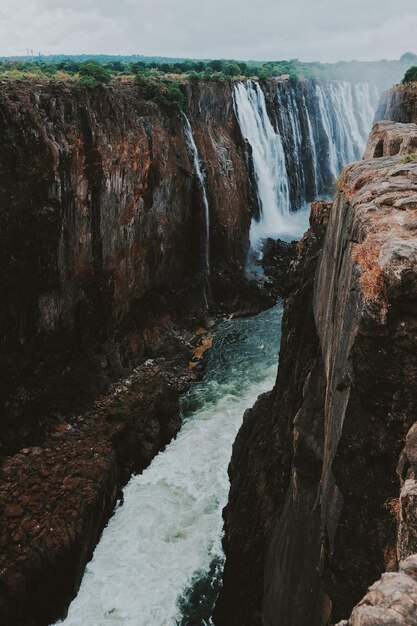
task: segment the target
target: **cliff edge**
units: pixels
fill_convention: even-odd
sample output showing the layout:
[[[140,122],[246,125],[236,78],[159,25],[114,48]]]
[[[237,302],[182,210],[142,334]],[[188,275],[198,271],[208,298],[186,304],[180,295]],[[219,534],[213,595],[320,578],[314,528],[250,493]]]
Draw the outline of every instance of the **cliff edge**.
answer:
[[[226,562],[224,584],[215,612],[215,625],[320,626],[346,618],[368,588],[387,568],[395,569],[397,561],[396,544],[397,523],[391,507],[399,492],[397,466],[406,435],[415,420],[417,405],[417,161],[413,155],[394,155],[368,160],[346,167],[338,182],[338,189],[332,207],[324,203],[313,205],[310,229],[300,243],[292,271],[292,290],[286,304],[277,383],[272,393],[260,398],[254,408],[247,413],[234,447],[230,469],[231,489],[229,502],[224,514]]]

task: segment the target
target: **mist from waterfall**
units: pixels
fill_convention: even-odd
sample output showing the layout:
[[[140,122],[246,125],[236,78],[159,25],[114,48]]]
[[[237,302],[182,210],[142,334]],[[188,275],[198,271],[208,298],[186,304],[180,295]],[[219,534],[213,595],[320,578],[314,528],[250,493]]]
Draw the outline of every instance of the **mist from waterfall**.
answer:
[[[278,80],[274,83],[270,82],[261,87],[260,83],[250,80],[236,85],[234,91],[234,106],[241,132],[247,146],[247,156],[253,176],[260,212],[252,218],[250,237],[252,249],[258,249],[261,239],[268,237],[287,239],[301,235],[307,225],[309,201],[320,198],[330,198],[333,194],[336,180],[343,166],[362,157],[373,119],[379,96],[377,88],[366,84],[337,81],[322,83],[301,80],[294,84],[289,81]]]

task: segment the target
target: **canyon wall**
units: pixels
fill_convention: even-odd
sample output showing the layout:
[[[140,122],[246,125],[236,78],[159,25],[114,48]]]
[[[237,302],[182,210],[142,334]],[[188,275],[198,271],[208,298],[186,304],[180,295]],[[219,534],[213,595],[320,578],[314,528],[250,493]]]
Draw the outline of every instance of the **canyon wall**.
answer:
[[[49,397],[53,387],[53,411],[65,411],[75,398],[66,396],[77,378],[79,399],[91,397],[124,371],[124,367],[153,355],[151,341],[142,336],[144,328],[156,326],[164,314],[195,322],[204,317],[203,239],[205,235],[201,194],[183,132],[183,120],[179,112],[168,112],[142,98],[139,87],[125,85],[93,90],[74,85],[9,83],[2,86],[0,97],[0,189],[2,245],[1,255],[1,318],[3,352],[7,355],[2,361],[2,406],[7,403],[6,417],[1,420],[4,453],[18,445],[36,440],[40,414],[51,410]],[[233,112],[230,84],[198,86],[188,96],[196,124],[196,140],[209,173],[207,180],[212,236],[210,254],[213,277],[227,267],[231,277],[243,274],[253,196],[246,172],[243,145]],[[56,353],[69,355],[62,368]],[[36,369],[41,362],[43,370],[37,377]],[[77,370],[83,361],[85,373]]]
[[[11,82],[0,85],[0,127],[1,329],[1,433],[0,532],[1,558],[0,619],[11,626],[49,623],[62,614],[78,587],[84,568],[113,509],[120,490],[133,471],[141,471],[180,428],[178,397],[196,377],[197,368],[186,370],[200,339],[189,331],[205,320],[213,299],[233,299],[243,282],[250,220],[255,200],[247,167],[244,146],[233,110],[231,84],[209,83],[186,87],[187,111],[206,172],[206,190],[210,205],[210,244],[211,286],[206,281],[203,254],[206,234],[202,193],[184,133],[184,119],[179,111],[164,108],[144,98],[139,85],[119,85],[94,90],[73,84]],[[104,396],[113,380],[124,379]]]
[[[417,90],[414,82],[395,87],[384,92],[381,96],[375,118],[377,120],[389,120],[404,123],[417,123]]]
[[[248,412],[234,446],[230,467],[231,487],[229,502],[224,512],[226,561],[223,586],[214,616],[216,625],[321,626],[346,618],[372,582],[386,569],[396,568],[396,520],[393,511],[399,490],[397,465],[407,432],[414,422],[417,406],[416,375],[417,370],[416,347],[417,258],[416,254],[417,162],[408,153],[410,144],[397,141],[397,157],[391,145],[391,156],[368,160],[348,166],[340,176],[334,203],[313,203],[309,230],[300,243],[290,278],[292,286],[285,308],[277,385]],[[417,126],[411,125],[402,131],[415,138]],[[379,140],[396,131],[385,126]]]
[[[271,303],[271,295],[244,278],[251,217],[259,214],[259,196],[250,145],[243,137],[236,115],[232,81],[184,84],[185,108],[202,165],[209,208],[208,230],[201,184],[196,174],[182,112],[147,98],[140,85],[116,83],[93,90],[72,82],[21,82],[0,84],[0,290],[1,357],[0,368],[1,549],[0,618],[10,626],[43,626],[62,615],[76,591],[84,568],[130,474],[142,471],[180,428],[178,397],[199,374],[195,355],[205,351],[192,331],[214,312],[253,311]],[[270,80],[262,84],[275,132],[282,134],[290,194],[297,206],[318,191],[334,184],[326,159],[333,141],[342,136],[336,118],[329,120],[313,83]],[[205,251],[208,233],[210,275],[205,270]],[[308,164],[298,160],[300,152],[311,152]]]

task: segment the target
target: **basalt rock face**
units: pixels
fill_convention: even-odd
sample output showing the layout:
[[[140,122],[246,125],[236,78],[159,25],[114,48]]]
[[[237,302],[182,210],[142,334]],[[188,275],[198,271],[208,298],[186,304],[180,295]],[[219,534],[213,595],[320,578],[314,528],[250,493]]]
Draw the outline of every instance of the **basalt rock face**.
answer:
[[[155,343],[156,328],[179,320],[197,322],[205,313],[202,249],[205,234],[201,192],[195,177],[180,113],[162,111],[155,103],[142,100],[140,88],[129,84],[93,90],[74,85],[3,84],[0,96],[0,125],[1,285],[2,371],[1,405],[6,414],[1,420],[3,455],[24,445],[39,444],[44,416],[74,409],[74,385],[77,389],[78,405],[82,407],[131,366],[160,353],[160,336]],[[212,276],[220,275],[227,266],[231,277],[242,278],[253,197],[248,179],[243,146],[231,105],[230,84],[189,87],[189,114],[205,170],[210,207],[212,239],[210,253]]]
[[[253,198],[243,144],[232,108],[231,84],[186,86],[187,110],[206,176],[205,182],[210,205],[210,259],[213,288],[207,289],[203,255],[205,228],[201,189],[196,178],[181,114],[143,99],[140,87],[127,84],[95,89],[74,85],[20,83],[1,84],[0,99],[0,228],[2,237],[0,272],[1,302],[0,418],[2,471],[0,485],[0,622],[12,626],[43,626],[63,615],[80,582],[83,571],[120,492],[132,472],[141,472],[180,429],[178,397],[196,377],[201,364],[190,361],[199,339],[188,330],[207,318],[206,299],[214,309],[220,299],[238,297],[239,285],[244,285],[244,268]],[[228,267],[228,282],[221,279]]]
[[[292,456],[291,430],[288,425],[300,407],[305,377],[312,366],[318,347],[318,340],[314,325],[312,306],[312,295],[316,267],[322,244],[331,205],[327,203],[313,203],[310,218],[310,228],[298,246],[298,253],[291,269],[289,280],[289,294],[286,302],[282,326],[282,334],[287,346],[281,348],[279,374],[283,393],[278,397],[276,388],[271,392],[260,397],[254,407],[245,413],[243,423],[233,447],[233,452],[229,470],[231,485],[228,504],[224,512],[225,530],[224,546],[226,557],[222,588],[214,616],[215,623],[221,625],[245,624],[255,626],[262,625],[263,572],[267,548],[286,492]],[[275,418],[278,414],[283,416],[282,421]]]
[[[310,229],[300,244],[292,272],[292,290],[286,305],[277,386],[247,414],[235,445],[231,465],[231,494],[225,513],[225,540],[226,562],[223,587],[215,614],[215,625],[322,626],[346,618],[368,588],[387,567],[395,567],[397,532],[392,503],[398,496],[397,465],[406,434],[413,423],[417,408],[417,245],[415,235],[417,208],[417,163],[398,155],[360,162],[343,170],[323,240],[321,236],[328,208],[314,207]],[[411,511],[412,489],[402,507]],[[405,542],[415,543],[409,531]]]
[[[365,596],[354,609],[349,619],[341,622],[337,626],[378,626],[382,624],[393,626],[411,626],[417,623],[417,480],[417,424],[414,424],[407,435],[404,449],[401,454],[397,470],[398,477],[401,485],[400,497],[388,501],[387,505],[395,516],[397,523],[397,538],[396,553],[392,556],[399,561],[398,572],[384,573],[379,581],[372,585]]]
[[[398,86],[383,93],[380,100],[375,117],[375,121],[384,120],[388,120],[405,123],[417,123],[417,83],[411,83]]]

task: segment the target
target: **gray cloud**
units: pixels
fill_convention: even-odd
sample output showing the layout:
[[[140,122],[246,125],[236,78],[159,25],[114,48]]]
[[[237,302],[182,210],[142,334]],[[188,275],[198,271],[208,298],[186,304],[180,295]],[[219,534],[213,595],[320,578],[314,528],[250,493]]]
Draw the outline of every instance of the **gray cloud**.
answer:
[[[402,53],[409,50],[417,52],[417,0],[310,0],[260,0],[256,3],[242,0],[104,0],[17,0],[2,0],[0,8],[0,55],[23,55],[27,48],[44,53],[89,53],[138,54],[170,56],[254,59],[261,60],[291,58],[328,61],[358,59],[398,58]]]

